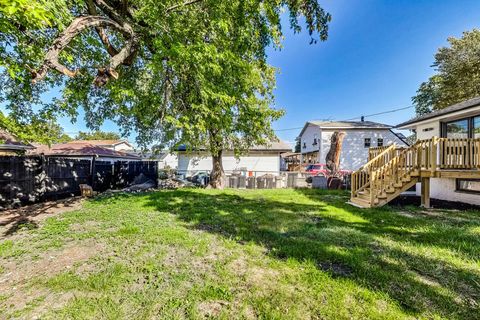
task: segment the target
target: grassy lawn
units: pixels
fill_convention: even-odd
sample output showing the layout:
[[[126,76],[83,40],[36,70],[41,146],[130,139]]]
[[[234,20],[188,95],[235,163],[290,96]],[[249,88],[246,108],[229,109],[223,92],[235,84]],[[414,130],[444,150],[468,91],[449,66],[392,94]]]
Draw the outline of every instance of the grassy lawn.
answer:
[[[99,198],[85,203],[80,210],[65,213],[45,220],[37,226],[26,223],[15,233],[0,240],[0,318],[85,319],[183,319],[187,318],[258,319],[355,319],[375,318],[388,319],[417,318],[480,319],[480,211],[466,211],[421,210],[415,207],[362,210],[345,204],[348,197],[346,193],[309,190],[233,190],[225,191],[184,189],[135,195],[121,195]]]

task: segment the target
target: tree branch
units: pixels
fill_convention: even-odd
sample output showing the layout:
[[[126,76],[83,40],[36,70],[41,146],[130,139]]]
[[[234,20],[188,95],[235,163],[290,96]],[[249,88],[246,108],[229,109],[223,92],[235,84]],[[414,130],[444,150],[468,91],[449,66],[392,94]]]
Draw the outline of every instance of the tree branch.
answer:
[[[115,68],[127,58],[126,53],[131,54],[131,52],[136,46],[137,40],[132,28],[125,24],[123,26],[108,18],[100,16],[89,16],[76,18],[65,31],[61,33],[53,43],[51,47],[47,53],[43,64],[37,71],[33,73],[33,77],[32,82],[37,82],[43,79],[46,75],[49,69],[54,69],[63,74],[73,78],[79,71],[72,71],[60,63],[58,59],[60,52],[72,41],[74,37],[81,33],[85,29],[93,27],[111,27],[117,29],[128,38],[126,46],[116,55],[112,57],[109,67],[106,73],[111,77],[115,77],[115,71],[110,69]]]
[[[191,1],[186,1],[186,2],[175,5],[172,6],[166,9],[166,11],[167,13],[175,10],[181,7],[183,7],[194,4],[198,2],[204,1],[202,0],[189,0]]]
[[[110,56],[114,56],[118,54],[118,50],[110,43],[108,36],[103,28],[97,27],[95,29],[106,49]],[[93,0],[87,0],[86,2],[88,10],[90,15],[97,16],[98,14],[94,3]]]

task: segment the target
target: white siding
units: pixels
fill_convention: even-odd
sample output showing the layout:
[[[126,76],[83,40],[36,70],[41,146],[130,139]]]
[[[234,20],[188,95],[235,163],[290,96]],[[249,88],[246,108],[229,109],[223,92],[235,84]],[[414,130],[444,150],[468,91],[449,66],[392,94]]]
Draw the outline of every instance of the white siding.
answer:
[[[320,163],[325,163],[325,158],[330,148],[330,143],[333,132],[338,131],[345,132],[340,160],[340,168],[347,170],[356,170],[367,162],[368,158],[368,148],[364,147],[365,138],[371,138],[371,147],[377,147],[377,138],[382,138],[384,146],[395,143],[400,146],[405,146],[404,142],[388,129],[364,130],[366,129],[350,130],[332,130],[322,129],[322,142],[320,159]]]
[[[480,205],[480,195],[471,193],[463,192],[456,192],[456,179],[438,178],[431,178],[430,185],[430,197],[436,199],[458,202],[462,202],[476,205]],[[422,184],[418,183],[416,188],[418,197],[421,195],[421,185]]]
[[[306,153],[316,151],[318,151],[320,147],[321,133],[321,131],[319,127],[315,125],[310,124],[304,131],[301,137],[301,153]],[[317,136],[317,141],[318,139],[317,145],[313,145],[315,135]],[[303,147],[304,145],[305,143],[305,148]]]
[[[417,126],[416,129],[416,133],[418,141],[419,140],[429,139],[435,136],[439,138],[441,134],[440,129],[440,123],[437,119],[436,121],[432,121],[423,123],[422,124]]]
[[[162,169],[166,167],[172,168],[173,169],[177,169],[179,160],[176,154],[167,154],[163,159],[159,161],[159,168]]]
[[[233,154],[225,154],[222,158],[224,171],[232,171],[244,168],[248,171],[275,172],[280,171],[280,158],[279,153],[261,153],[255,152],[248,155],[242,156],[238,159],[235,158]],[[191,154],[179,153],[178,158],[178,171],[208,171],[212,169],[212,157],[205,154]]]
[[[133,148],[131,146],[124,142],[123,142],[119,144],[118,144],[113,147],[113,150],[118,151],[133,151]]]

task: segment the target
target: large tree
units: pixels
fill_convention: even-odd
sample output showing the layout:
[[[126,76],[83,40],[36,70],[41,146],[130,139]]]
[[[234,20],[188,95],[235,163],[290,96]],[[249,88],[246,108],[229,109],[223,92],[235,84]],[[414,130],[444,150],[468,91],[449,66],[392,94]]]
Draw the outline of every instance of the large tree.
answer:
[[[3,67],[0,80],[4,85],[0,90],[0,96],[14,115],[20,118],[28,118],[34,113],[32,105],[46,114],[56,113],[76,118],[80,109],[84,110],[87,126],[96,130],[106,118],[116,121],[125,136],[133,129],[138,132],[137,143],[142,147],[158,142],[173,148],[179,144],[187,144],[192,150],[208,146],[217,164],[223,150],[228,148],[240,153],[253,144],[266,143],[274,137],[270,123],[282,113],[269,107],[273,104],[274,71],[266,62],[266,50],[268,46],[281,47],[281,12],[288,9],[290,26],[300,32],[299,17],[303,15],[312,41],[325,40],[330,16],[319,5],[317,0],[235,0],[229,1],[207,0],[174,1],[122,0],[52,0],[29,2],[41,14],[26,18],[24,11],[0,10],[0,61]],[[48,101],[41,95],[53,88],[61,88],[61,95]],[[23,0],[15,0],[25,6],[29,4]]]
[[[429,80],[421,84],[417,92],[416,96],[412,98],[417,114],[423,114],[444,108],[448,106],[480,95],[480,30],[475,29],[471,31],[464,32],[461,38],[456,38],[452,37],[448,38],[449,46],[440,48],[436,54],[433,66],[436,72]]]
[[[80,140],[117,140],[121,139],[121,137],[118,133],[114,132],[108,132],[97,130],[96,131],[86,132],[84,132],[80,131],[75,138],[75,139]]]

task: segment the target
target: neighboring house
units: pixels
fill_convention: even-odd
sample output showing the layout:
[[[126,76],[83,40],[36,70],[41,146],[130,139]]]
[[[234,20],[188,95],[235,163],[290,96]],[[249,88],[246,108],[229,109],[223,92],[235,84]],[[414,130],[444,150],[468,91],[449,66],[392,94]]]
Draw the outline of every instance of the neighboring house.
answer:
[[[20,155],[34,148],[32,145],[19,142],[18,139],[3,129],[0,129],[0,155],[7,156],[16,155]]]
[[[178,159],[177,155],[172,153],[168,151],[162,151],[157,154],[155,153],[135,153],[133,154],[137,155],[143,159],[141,160],[154,161],[158,161],[159,167],[159,169],[163,169],[168,168],[173,169],[177,169],[178,163]]]
[[[109,149],[116,151],[120,151],[129,152],[134,150],[134,147],[126,140],[75,140],[68,142],[71,144],[89,144]]]
[[[291,146],[284,142],[274,142],[267,146],[255,146],[249,149],[248,153],[241,156],[237,159],[234,155],[232,151],[224,150],[222,158],[223,168],[226,173],[238,170],[245,171],[255,171],[260,174],[269,173],[273,174],[279,172],[282,166],[280,154],[293,151]],[[187,175],[200,171],[210,171],[212,168],[212,158],[209,152],[205,150],[187,151],[184,145],[178,148],[178,171]]]
[[[385,146],[395,143],[399,146],[406,146],[406,143],[400,135],[392,131],[392,126],[369,121],[307,121],[299,135],[301,151],[301,163],[305,164],[320,163],[325,163],[326,156],[330,148],[331,138],[332,134],[336,131],[345,132],[340,159],[340,169],[349,170],[356,170],[368,161],[368,151],[370,147]]]
[[[441,171],[436,177],[432,177],[430,183],[430,197],[443,200],[458,201],[480,205],[480,177],[478,169],[480,165],[479,150],[479,142],[474,141],[468,142],[468,138],[480,139],[480,96],[448,107],[437,111],[414,118],[397,126],[400,129],[409,129],[415,131],[417,140],[423,140],[437,137],[462,140],[452,140],[452,145],[446,146],[447,141],[441,141],[437,149],[437,157],[438,167]],[[449,177],[446,177],[447,172]]]
[[[117,151],[100,146],[88,143],[87,141],[81,143],[77,141],[72,143],[72,142],[60,144],[55,144],[51,146],[43,145],[36,145],[34,150],[29,151],[29,154],[34,155],[44,155],[54,157],[62,157],[78,159],[91,159],[95,156],[97,161],[108,161],[112,162],[119,161],[140,161],[142,158],[136,155],[121,151]]]

